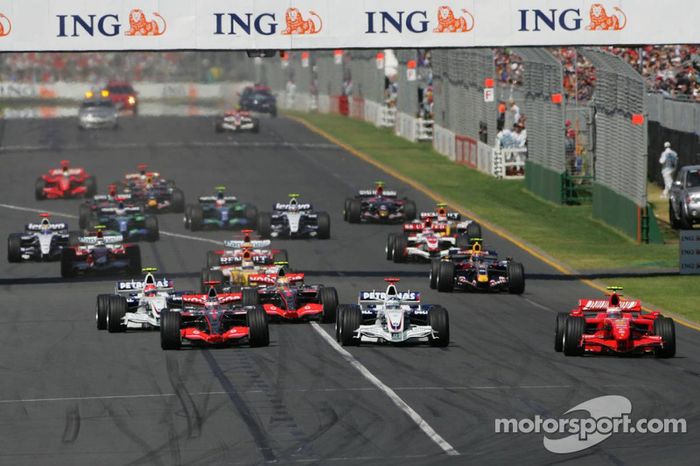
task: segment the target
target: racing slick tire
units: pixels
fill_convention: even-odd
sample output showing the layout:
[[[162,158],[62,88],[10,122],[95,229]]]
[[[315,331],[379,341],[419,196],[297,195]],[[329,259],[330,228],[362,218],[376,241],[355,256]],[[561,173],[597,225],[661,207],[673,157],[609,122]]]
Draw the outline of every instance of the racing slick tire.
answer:
[[[40,177],[36,180],[35,185],[35,199],[38,200],[42,200],[46,199],[46,196],[44,190],[46,186],[44,179]]]
[[[144,226],[147,231],[146,238],[147,241],[152,242],[159,240],[159,226],[157,217],[153,216],[147,216],[144,221]]]
[[[321,212],[317,214],[318,236],[319,239],[329,239],[331,234],[331,222],[329,214],[325,212]]]
[[[8,262],[15,263],[21,262],[22,258],[21,249],[21,234],[13,233],[8,236]]]
[[[172,191],[171,200],[171,208],[172,212],[177,213],[183,213],[185,208],[185,198],[184,194],[182,190],[177,188]]]
[[[253,119],[253,126],[251,130],[251,132],[256,134],[259,133],[260,129],[260,123],[258,119]]]
[[[101,294],[97,296],[96,309],[96,324],[97,330],[107,330],[107,316],[109,311],[109,307],[110,299],[113,295],[105,294]]]
[[[191,211],[193,206],[191,205],[187,205],[185,209],[184,218],[183,216],[183,221],[185,229],[191,229]]]
[[[473,221],[467,225],[466,233],[469,239],[480,238],[482,238],[482,230],[480,224],[474,221]]]
[[[209,272],[211,271],[207,268],[203,268],[201,271],[200,276],[200,292],[204,294],[208,292],[209,287],[205,283],[210,281],[209,276]]]
[[[393,233],[389,233],[391,234],[388,234],[385,248],[386,259],[389,260],[393,260],[394,246],[395,239],[397,235]]]
[[[655,356],[659,358],[670,358],[675,356],[676,350],[675,325],[673,320],[671,318],[663,317],[657,317],[654,321],[654,325],[653,329],[655,335],[662,337],[663,343],[663,348],[658,348],[655,352]]]
[[[566,322],[569,314],[565,312],[559,312],[556,317],[555,332],[555,337],[554,346],[555,352],[562,352],[563,350],[564,333],[566,328]]]
[[[164,350],[177,350],[181,348],[182,342],[180,330],[181,328],[181,316],[179,312],[165,310],[161,313],[160,326],[160,330],[161,348]]]
[[[63,248],[61,255],[61,278],[70,278],[75,277],[76,273],[73,267],[73,264],[77,257],[74,249],[70,248]]]
[[[525,289],[525,281],[524,266],[520,263],[514,262],[510,262],[507,267],[508,289],[509,294],[517,294],[519,295],[523,293]]]
[[[258,233],[262,239],[268,239],[271,237],[272,227],[271,229],[272,222],[272,218],[270,213],[263,212],[258,215],[257,223],[257,227]]]
[[[428,321],[434,333],[438,334],[436,339],[431,335],[427,338],[431,347],[445,347],[449,345],[449,316],[447,310],[441,306],[433,306],[428,313]]]
[[[344,314],[345,310],[353,306],[351,305],[340,304],[337,308],[336,314],[335,329],[335,338],[337,342],[340,342],[341,329],[342,321]]]
[[[579,317],[568,316],[566,320],[566,327],[564,332],[563,351],[566,356],[580,356],[584,354],[584,348],[581,344],[581,339],[584,333],[585,325],[585,318]]]
[[[267,320],[267,316],[264,310],[261,306],[256,306],[255,308],[247,311],[246,319],[249,330],[249,343],[251,347],[261,347],[269,345],[269,329]]]
[[[338,299],[337,290],[333,287],[322,287],[319,292],[320,302],[323,306],[323,312],[320,320],[323,323],[334,323],[337,317]]]
[[[289,261],[288,257],[288,253],[286,249],[281,249],[274,253],[273,256],[273,262],[277,263],[280,262],[284,262],[288,263]]]
[[[202,208],[198,205],[193,205],[189,213],[189,227],[191,231],[197,231],[203,229],[203,217],[204,217]]]
[[[350,223],[360,223],[361,219],[361,210],[362,206],[360,201],[356,199],[350,199],[347,204],[347,221]]]
[[[438,292],[451,292],[454,290],[455,264],[452,262],[445,261],[441,261],[438,269],[437,280],[436,284]]]
[[[255,229],[257,225],[258,215],[258,211],[256,207],[251,205],[247,205],[245,209],[245,217],[248,223],[247,226],[251,228],[251,229]]]
[[[340,341],[343,346],[359,346],[361,338],[354,335],[355,330],[359,328],[362,323],[362,313],[359,306],[345,307],[342,314],[340,333]]]
[[[89,221],[92,215],[92,211],[91,207],[87,204],[81,204],[79,207],[79,229],[87,229]]]
[[[224,131],[223,125],[222,122],[217,121],[215,124],[215,132],[218,133],[223,133]]]
[[[456,237],[455,246],[458,248],[462,250],[470,248],[471,244],[470,237],[467,233],[467,235],[459,235]]]
[[[431,262],[431,269],[429,275],[429,285],[431,289],[437,289],[438,276],[440,267],[442,261],[438,259],[433,259]]]
[[[94,196],[97,192],[97,183],[95,177],[92,177],[92,176],[85,179],[84,185],[86,189],[85,193],[85,197],[89,197],[90,198]]]
[[[241,302],[243,306],[255,306],[259,304],[259,296],[256,288],[245,288],[241,291],[242,293],[242,297]]]
[[[416,219],[417,214],[417,210],[416,205],[414,201],[406,201],[404,204],[404,210],[405,220],[407,221],[411,221]]]
[[[680,227],[680,222],[676,217],[674,212],[672,200],[669,200],[669,222],[673,230],[674,229],[679,229]]]
[[[408,246],[408,241],[406,237],[402,236],[396,236],[394,240],[393,245],[392,258],[394,263],[403,263],[407,262],[407,256],[404,254]]]
[[[125,332],[127,327],[122,321],[127,311],[128,307],[126,299],[121,296],[114,295],[109,297],[109,306],[106,318],[106,324],[107,330],[111,333]]]
[[[350,198],[346,198],[345,200],[343,212],[343,220],[347,222],[348,221],[349,207],[349,203],[353,200]]]
[[[221,264],[221,255],[217,254],[216,251],[211,250],[207,252],[206,261],[206,265],[208,268],[220,266]]]
[[[137,275],[141,273],[142,267],[140,248],[138,245],[131,245],[126,247],[126,254],[128,261],[128,265],[127,270],[129,274],[133,275]]]

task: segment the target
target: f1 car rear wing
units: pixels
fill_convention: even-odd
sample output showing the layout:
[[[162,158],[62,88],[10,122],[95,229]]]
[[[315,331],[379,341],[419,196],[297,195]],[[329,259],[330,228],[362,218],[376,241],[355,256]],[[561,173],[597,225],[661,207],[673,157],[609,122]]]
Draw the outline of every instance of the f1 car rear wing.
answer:
[[[427,227],[422,223],[407,223],[403,225],[403,230],[407,232],[418,232],[423,230]],[[435,223],[430,226],[431,230],[438,232],[445,231],[451,226],[443,223]]]
[[[70,176],[76,176],[82,174],[85,170],[81,168],[70,168],[65,172]],[[64,172],[62,168],[57,168],[49,171],[49,175],[52,176],[60,176],[64,174]]]
[[[377,196],[377,192],[375,188],[370,190],[361,190],[358,192],[358,196],[363,197],[372,197]],[[382,194],[383,197],[397,197],[398,195],[397,191],[383,191]]]
[[[438,218],[439,214],[435,212],[421,212],[418,217],[422,220],[430,219],[434,220]],[[448,212],[444,215],[448,220],[459,221],[461,220],[461,215],[457,212]]]
[[[214,202],[218,201],[216,196],[202,196],[200,197],[199,198],[199,202],[202,203]],[[225,196],[224,195],[223,200],[227,202],[235,202],[239,199],[235,196]]]
[[[99,239],[104,239],[105,244],[109,245],[118,244],[123,242],[123,237],[120,233],[115,235],[106,235],[101,238],[94,236],[80,237],[79,240],[80,243],[86,245],[92,245],[96,244]]]
[[[33,223],[25,224],[25,230],[29,232],[42,231],[42,224]],[[64,223],[53,223],[48,225],[51,231],[60,231],[68,229],[68,225]]]
[[[206,294],[187,294],[182,296],[182,303],[197,306],[203,306],[212,299]],[[242,293],[219,293],[216,297],[216,302],[221,305],[232,304],[242,301]]]
[[[114,196],[104,194],[96,195],[93,196],[93,200],[96,201],[114,201],[116,202],[122,200],[129,200],[132,198],[131,194],[127,193],[119,193],[118,195]]]
[[[118,281],[115,286],[115,293],[119,294],[122,293],[129,293],[141,291],[144,287],[144,281],[130,280],[126,281]],[[165,291],[169,292],[174,290],[174,285],[173,281],[166,278],[154,279],[154,284],[158,291]]]
[[[141,207],[135,206],[131,206],[127,207],[124,207],[124,212],[129,214],[140,213],[141,211]],[[118,210],[117,207],[105,207],[100,209],[100,212],[109,214],[113,213],[117,213]]]
[[[140,174],[142,173],[131,173],[125,175],[125,179],[128,180],[140,179],[142,175]],[[147,175],[145,176],[153,178],[157,178],[161,177],[159,172],[149,172],[145,174]]]
[[[581,299],[578,303],[578,309],[584,312],[606,311],[610,304],[608,300],[602,299]],[[619,306],[622,311],[635,312],[641,312],[642,309],[641,300],[620,300]]]
[[[225,240],[224,245],[229,248],[236,249],[240,249],[244,247],[244,246],[251,247],[254,249],[261,249],[268,248],[271,244],[271,240],[257,240],[248,242],[241,240]]]
[[[308,211],[312,210],[312,204],[308,203],[304,204],[298,203],[300,204],[289,204],[277,203],[273,206],[273,210],[278,211],[287,211],[291,210],[292,205],[299,211]]]
[[[262,285],[273,285],[277,283],[279,277],[278,274],[253,274],[248,277],[248,282],[257,284]],[[284,276],[289,283],[294,283],[303,281],[305,274],[303,273],[286,273]]]

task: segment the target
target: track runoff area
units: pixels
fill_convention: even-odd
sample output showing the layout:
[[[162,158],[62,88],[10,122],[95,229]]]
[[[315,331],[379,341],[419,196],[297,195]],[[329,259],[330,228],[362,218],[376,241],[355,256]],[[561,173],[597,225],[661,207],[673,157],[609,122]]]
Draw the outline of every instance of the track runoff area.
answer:
[[[115,279],[100,276],[61,280],[57,263],[11,264],[1,257],[0,288],[4,306],[0,336],[5,345],[0,360],[4,373],[0,402],[0,456],[6,464],[100,464],[319,463],[401,462],[417,464],[516,463],[543,464],[559,458],[543,446],[544,436],[555,439],[563,434],[528,431],[528,420],[568,418],[564,413],[580,403],[606,396],[623,397],[631,402],[633,419],[685,419],[687,434],[619,433],[592,447],[564,457],[574,463],[628,464],[661,461],[677,464],[691,462],[699,440],[692,426],[700,411],[691,401],[696,394],[699,341],[697,332],[678,326],[678,355],[672,359],[598,357],[568,358],[552,350],[554,313],[571,309],[580,297],[599,297],[601,293],[559,272],[485,229],[484,244],[525,264],[527,283],[525,294],[445,294],[429,289],[426,264],[396,264],[385,260],[384,240],[396,227],[344,223],[341,209],[346,198],[379,178],[416,202],[419,210],[433,210],[435,201],[289,119],[262,119],[259,134],[215,134],[211,118],[124,118],[120,131],[80,132],[72,119],[5,121],[0,214],[2,234],[7,236],[47,210],[55,221],[77,222],[79,200],[34,201],[33,184],[36,176],[65,158],[95,174],[100,188],[142,162],[176,181],[190,202],[223,183],[241,199],[265,209],[294,192],[331,216],[331,240],[274,241],[288,251],[293,268],[307,273],[307,282],[337,287],[341,303],[356,302],[358,290],[383,289],[385,276],[400,277],[399,289],[421,291],[423,302],[443,305],[450,313],[450,346],[436,349],[425,345],[339,347],[332,323],[270,324],[270,347],[161,351],[158,332],[138,331],[116,334],[94,330],[95,295],[112,291]],[[177,289],[196,289],[207,251],[233,235],[225,232],[191,232],[183,228],[182,214],[160,214],[161,240],[141,245],[143,264],[174,280]],[[506,419],[521,421],[524,431],[497,432],[496,421]],[[589,408],[590,416],[615,415],[615,405],[606,412]],[[129,151],[120,146],[128,139]]]

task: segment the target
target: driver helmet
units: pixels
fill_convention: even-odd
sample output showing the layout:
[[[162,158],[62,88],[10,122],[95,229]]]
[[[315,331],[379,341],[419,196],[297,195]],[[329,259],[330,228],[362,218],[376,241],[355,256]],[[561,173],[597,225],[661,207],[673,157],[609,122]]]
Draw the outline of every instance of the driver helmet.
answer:
[[[384,189],[383,191],[383,185],[382,187],[381,185],[376,188],[376,195],[379,196],[383,196]]]
[[[154,296],[156,293],[157,289],[156,285],[152,284],[146,284],[144,287],[144,294],[147,296]]]
[[[432,220],[431,218],[427,218],[424,223],[424,228],[427,229],[432,229]]]
[[[105,247],[106,245],[106,243],[104,237],[100,236],[98,236],[97,240],[96,238],[95,246],[98,247]]]
[[[622,314],[621,309],[619,306],[612,306],[607,309],[607,316],[608,318],[617,319],[621,318]]]
[[[299,210],[298,203],[296,202],[290,202],[289,209],[290,212],[296,212]]]
[[[69,176],[69,168],[67,164],[65,164],[62,166],[62,170],[63,176]]]
[[[120,201],[117,206],[116,209],[116,214],[120,216],[124,215],[126,211],[125,206],[123,201]]]
[[[108,187],[108,195],[111,197],[116,197],[117,195],[117,186],[114,184],[110,184]]]
[[[46,232],[50,231],[51,225],[51,224],[48,218],[43,218],[41,222],[40,227],[42,232]]]

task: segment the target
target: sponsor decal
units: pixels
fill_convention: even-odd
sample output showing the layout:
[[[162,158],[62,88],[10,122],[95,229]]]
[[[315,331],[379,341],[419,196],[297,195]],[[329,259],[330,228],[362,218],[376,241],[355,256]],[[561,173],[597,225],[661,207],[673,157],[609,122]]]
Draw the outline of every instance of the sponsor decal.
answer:
[[[627,25],[627,17],[623,10],[618,7],[613,7],[609,15],[603,3],[594,3],[588,13],[588,23],[583,29],[584,20],[582,10],[575,8],[559,9],[555,8],[543,9],[518,9],[520,23],[519,32],[537,32],[549,30],[554,31],[560,30],[569,31],[578,31],[582,29],[589,31],[622,31]]]
[[[457,17],[451,7],[442,5],[438,10],[437,17],[438,26],[432,31],[436,33],[463,33],[472,31],[475,25],[475,20],[473,15],[466,9],[461,9],[462,15],[458,16]]]
[[[323,23],[321,17],[315,12],[311,10],[306,20],[299,9],[292,7],[285,12],[285,17],[286,29],[282,31],[282,35],[309,34],[317,34],[323,29]]]
[[[385,300],[387,296],[385,292],[373,291],[364,291],[360,293],[360,300],[379,301]],[[420,292],[398,292],[395,296],[403,301],[420,301]]]
[[[94,36],[112,37],[119,36],[124,28],[124,35],[132,37],[161,36],[166,32],[167,22],[159,13],[153,12],[151,17],[147,16],[141,8],[133,8],[128,15],[128,23],[124,24],[117,13],[76,15],[60,14],[56,16],[58,23],[58,32],[57,37],[62,38],[69,37]]]
[[[4,37],[9,35],[11,33],[12,29],[12,23],[10,19],[5,15],[2,13],[0,13],[0,37]]]

